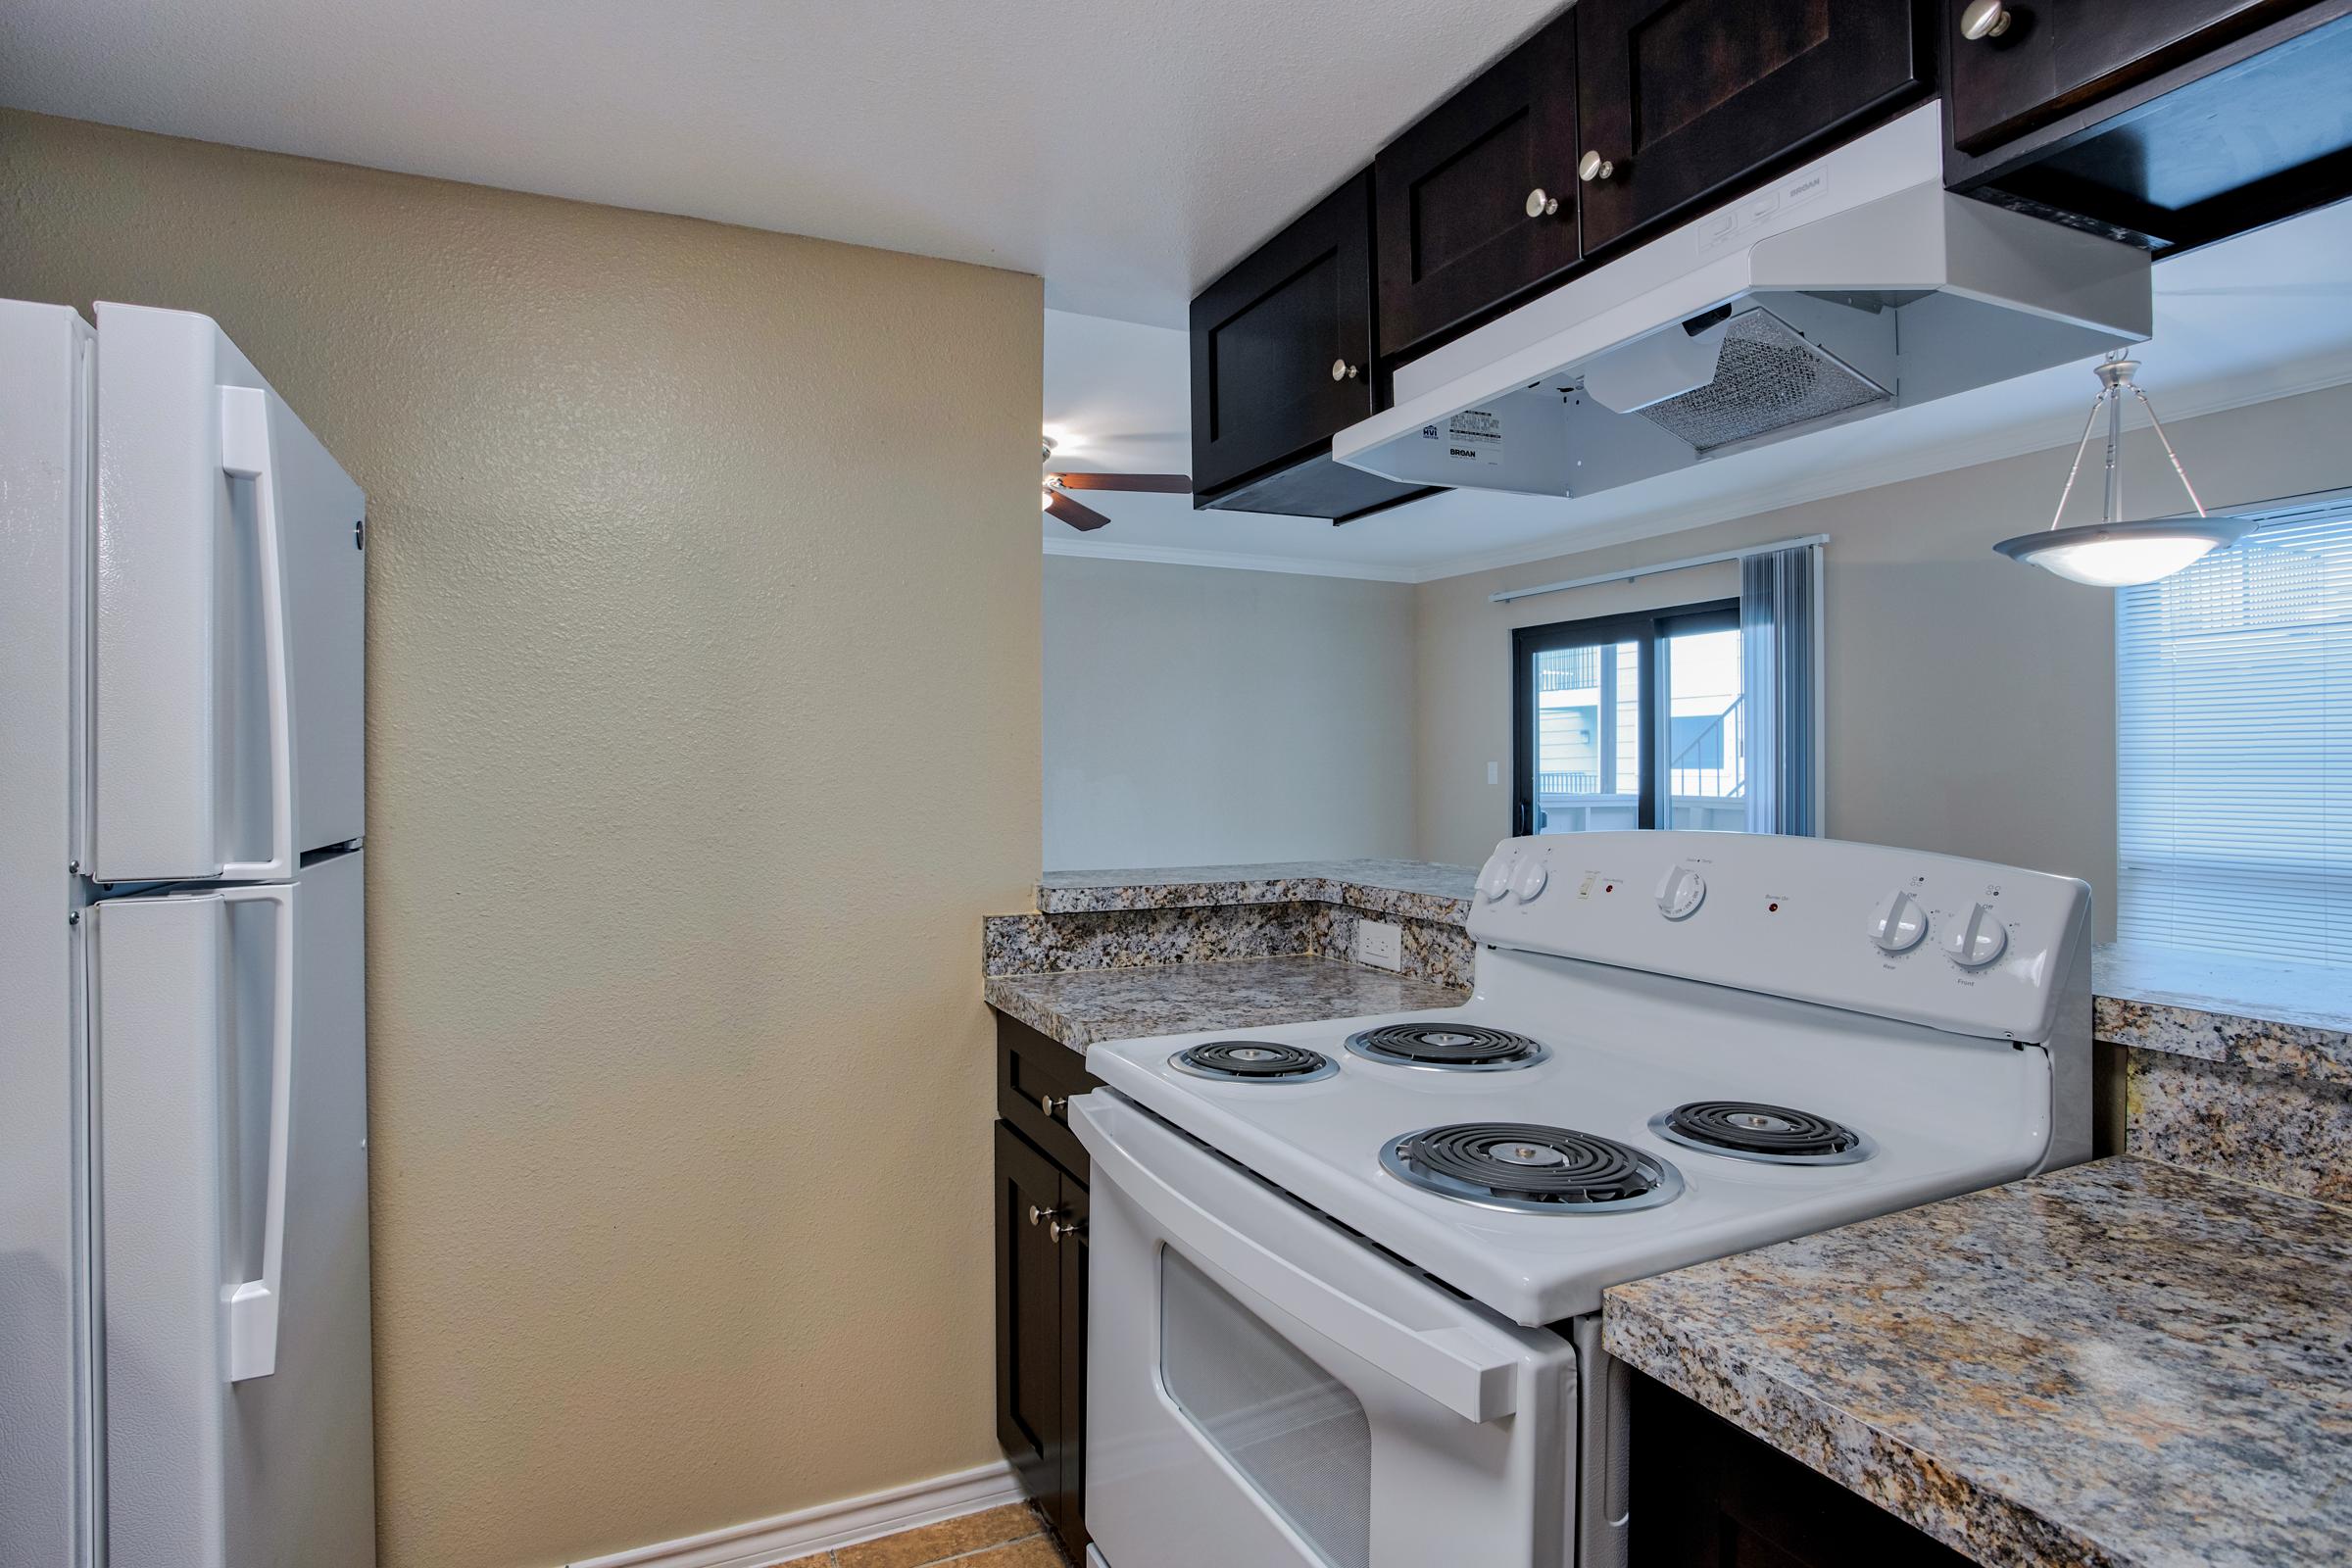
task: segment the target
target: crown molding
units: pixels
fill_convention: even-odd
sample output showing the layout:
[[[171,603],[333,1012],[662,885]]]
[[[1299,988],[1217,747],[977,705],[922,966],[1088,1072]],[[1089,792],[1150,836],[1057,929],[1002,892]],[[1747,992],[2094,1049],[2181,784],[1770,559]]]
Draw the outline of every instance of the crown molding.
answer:
[[[1409,583],[1425,580],[1419,568],[1336,560],[1238,553],[1049,537],[1043,541],[1044,554],[1140,563]]]

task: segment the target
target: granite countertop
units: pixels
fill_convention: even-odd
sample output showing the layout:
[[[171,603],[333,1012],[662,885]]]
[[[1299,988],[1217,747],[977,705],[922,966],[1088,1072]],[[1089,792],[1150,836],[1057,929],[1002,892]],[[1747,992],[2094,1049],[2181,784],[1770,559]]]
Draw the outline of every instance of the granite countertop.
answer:
[[[1414,860],[1364,858],[1222,865],[1049,872],[1039,882],[1037,909],[1043,914],[1298,902],[1347,904],[1361,909],[1459,923],[1467,920],[1477,873],[1476,868]]]
[[[1975,1559],[1991,1564],[2142,1568],[2352,1562],[2352,1212],[2141,1159],[2115,1158],[1932,1204],[1607,1291],[1604,1341],[1609,1351]]]
[[[1449,1007],[1467,1001],[1467,992],[1354,964],[1304,956],[994,976],[986,980],[987,1004],[1078,1051],[1100,1040],[1171,1034],[1210,1028],[1246,1029],[1275,1024]]]
[[[2097,1038],[2113,1043],[2352,1088],[2352,974],[2321,966],[2141,945],[2110,944],[2094,952]]]

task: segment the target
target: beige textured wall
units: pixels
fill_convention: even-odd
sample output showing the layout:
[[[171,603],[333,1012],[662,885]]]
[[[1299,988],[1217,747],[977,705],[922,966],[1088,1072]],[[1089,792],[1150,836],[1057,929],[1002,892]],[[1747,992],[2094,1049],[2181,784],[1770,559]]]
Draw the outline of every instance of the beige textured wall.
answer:
[[[1034,497],[1042,298],[1034,277],[8,114],[0,117],[0,295],[80,303],[107,297],[214,314],[369,490],[370,1022],[381,1544],[387,1568],[534,1568],[931,1476],[990,1459],[989,1028],[978,988],[978,916],[1021,906],[1039,862],[1038,560]]]
[[[2070,446],[1670,535],[1421,585],[1417,601],[1416,853],[1433,859],[1478,864],[1509,827],[1509,629],[1738,594],[1738,566],[1726,564],[1493,606],[1490,593],[1784,538],[1825,532],[1828,829],[1833,836],[2002,860],[2081,876],[2094,887],[2101,936],[2112,936],[2115,870],[2113,597],[1994,557],[1992,542],[2045,523],[2072,456]],[[2352,484],[2352,461],[2340,434],[2352,421],[2352,386],[2167,424],[2209,505],[2242,504]],[[2173,502],[2169,470],[2143,423],[2127,438],[2128,493]],[[1503,784],[1486,784],[1487,760],[1500,760]]]

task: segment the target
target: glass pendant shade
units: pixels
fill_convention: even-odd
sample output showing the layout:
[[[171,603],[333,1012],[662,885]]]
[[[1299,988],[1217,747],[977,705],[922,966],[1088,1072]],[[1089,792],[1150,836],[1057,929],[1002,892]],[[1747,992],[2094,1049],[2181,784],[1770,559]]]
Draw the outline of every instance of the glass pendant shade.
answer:
[[[2061,577],[2090,586],[2112,588],[2155,581],[2182,569],[2214,550],[2233,544],[2254,527],[2249,519],[2189,514],[2176,517],[2052,529],[2001,541],[1994,549],[2010,559],[2043,567]]]
[[[2212,551],[2232,545],[2255,527],[2252,519],[2208,515],[2144,393],[2132,380],[2138,364],[2117,352],[2094,368],[2101,384],[2050,525],[2044,530],[2000,541],[1994,550],[2010,559],[2039,566],[2065,579],[2094,587],[2115,588],[2156,581],[2180,571]],[[2124,520],[2119,462],[2122,428],[2122,400],[2127,391],[2139,401],[2195,513],[2138,520]],[[2059,526],[2101,414],[2107,416],[2104,521],[2069,527]]]

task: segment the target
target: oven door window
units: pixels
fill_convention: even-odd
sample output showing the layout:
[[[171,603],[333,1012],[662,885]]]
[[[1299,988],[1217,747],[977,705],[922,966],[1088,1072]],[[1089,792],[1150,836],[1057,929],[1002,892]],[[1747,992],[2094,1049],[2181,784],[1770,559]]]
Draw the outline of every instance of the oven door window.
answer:
[[[1369,1568],[1370,1429],[1364,1408],[1351,1391],[1308,1358],[1171,1248],[1161,1247],[1160,1370],[1163,1387],[1177,1407],[1275,1511],[1336,1568]]]

